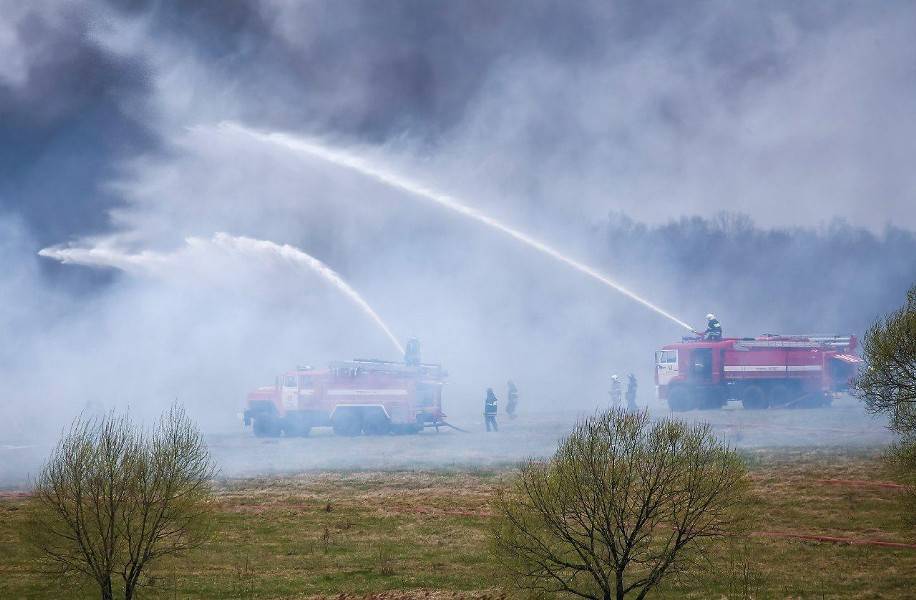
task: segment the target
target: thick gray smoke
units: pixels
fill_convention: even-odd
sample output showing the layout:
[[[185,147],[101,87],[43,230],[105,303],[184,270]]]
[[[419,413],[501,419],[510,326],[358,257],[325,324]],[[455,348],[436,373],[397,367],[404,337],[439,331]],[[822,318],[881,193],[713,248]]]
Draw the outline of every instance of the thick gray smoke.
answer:
[[[181,252],[187,238],[211,239],[218,232],[297,247],[340,273],[402,341],[413,334],[422,339],[424,360],[443,363],[451,374],[445,402],[449,414],[478,415],[485,387],[503,389],[508,377],[518,382],[526,410],[591,410],[606,403],[608,375],[633,371],[641,379],[641,405],[653,403],[652,351],[682,335],[684,329],[590,278],[478,223],[370,177],[217,127],[223,120],[314,139],[447,194],[585,264],[696,327],[710,310],[722,317],[727,333],[860,333],[878,313],[893,309],[916,276],[916,175],[910,165],[916,152],[915,10],[912,4],[672,2],[399,2],[293,3],[272,1],[0,2],[0,328],[4,341],[0,350],[0,439],[51,436],[80,410],[116,406],[151,415],[178,397],[208,431],[235,431],[244,393],[294,365],[365,356],[396,359],[391,340],[321,278],[291,264],[230,252]],[[177,256],[179,265],[164,275],[60,264],[38,251],[58,247],[115,249],[127,256]]]

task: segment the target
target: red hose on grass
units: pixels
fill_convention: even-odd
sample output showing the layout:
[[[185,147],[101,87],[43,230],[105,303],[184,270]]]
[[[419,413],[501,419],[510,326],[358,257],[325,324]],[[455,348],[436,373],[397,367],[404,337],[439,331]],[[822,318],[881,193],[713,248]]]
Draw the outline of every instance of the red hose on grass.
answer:
[[[845,545],[851,545],[872,546],[894,548],[916,549],[916,544],[878,540],[864,540],[834,536],[807,534],[802,534],[786,532],[766,531],[751,532],[753,536],[762,537],[794,539],[809,541],[826,542]]]

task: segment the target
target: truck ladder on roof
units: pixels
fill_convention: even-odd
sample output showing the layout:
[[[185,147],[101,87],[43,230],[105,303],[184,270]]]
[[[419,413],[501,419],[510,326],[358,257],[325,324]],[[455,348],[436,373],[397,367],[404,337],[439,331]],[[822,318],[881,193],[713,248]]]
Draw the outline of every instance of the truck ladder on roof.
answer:
[[[851,336],[812,336],[790,335],[784,335],[780,336],[765,336],[761,339],[736,341],[735,347],[756,348],[847,348],[850,344],[851,340]]]
[[[414,376],[418,374],[436,377],[444,377],[448,373],[438,364],[422,363],[418,365],[408,365],[404,363],[372,359],[355,359],[351,361],[335,361],[330,363],[330,369],[337,371],[343,371],[371,373],[383,373],[395,375]]]

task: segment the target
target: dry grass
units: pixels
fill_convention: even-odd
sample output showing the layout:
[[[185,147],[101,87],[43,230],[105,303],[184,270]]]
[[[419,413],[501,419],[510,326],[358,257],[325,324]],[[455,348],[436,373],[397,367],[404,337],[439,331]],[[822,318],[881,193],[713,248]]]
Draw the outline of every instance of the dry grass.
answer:
[[[207,547],[182,560],[159,564],[145,597],[182,598],[250,598],[421,599],[518,597],[500,588],[498,573],[488,550],[489,496],[509,471],[495,472],[325,472],[292,477],[224,481],[219,484],[216,537]],[[879,452],[832,450],[757,451],[747,454],[755,494],[747,509],[757,514],[757,531],[802,536],[826,536],[860,542],[916,543],[912,532],[904,528],[900,492],[882,469]],[[667,584],[658,597],[728,598],[908,598],[916,587],[916,550],[759,535],[734,541],[685,577]],[[0,494],[0,598],[58,598],[64,593],[58,584],[42,575],[15,533],[28,501],[21,494]],[[93,597],[91,591],[71,585],[65,590],[68,597]]]

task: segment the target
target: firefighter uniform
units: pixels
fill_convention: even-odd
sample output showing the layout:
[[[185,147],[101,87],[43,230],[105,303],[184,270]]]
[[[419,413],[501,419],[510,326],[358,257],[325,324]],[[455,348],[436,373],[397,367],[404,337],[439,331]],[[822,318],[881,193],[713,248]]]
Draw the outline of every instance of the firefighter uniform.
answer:
[[[507,401],[506,412],[510,419],[514,419],[516,415],[516,411],[518,403],[518,390],[514,383],[511,380],[507,382]]]
[[[405,350],[405,364],[412,366],[416,366],[420,364],[420,349],[419,340],[416,338],[410,338],[407,342]]]
[[[637,406],[635,402],[637,387],[637,381],[634,375],[632,373],[628,375],[628,380],[626,393],[627,407],[628,411],[637,411]]]
[[[492,389],[488,387],[485,401],[484,412],[486,428],[487,433],[491,431],[491,426],[493,431],[498,431],[497,420],[496,422],[497,406],[498,401]]]
[[[704,333],[704,338],[708,340],[722,340],[722,327],[719,321],[714,317],[708,319],[706,331]]]
[[[621,388],[621,384],[617,375],[613,375],[611,379],[611,388],[609,393],[611,400],[611,406],[615,408],[621,406],[622,392]]]

